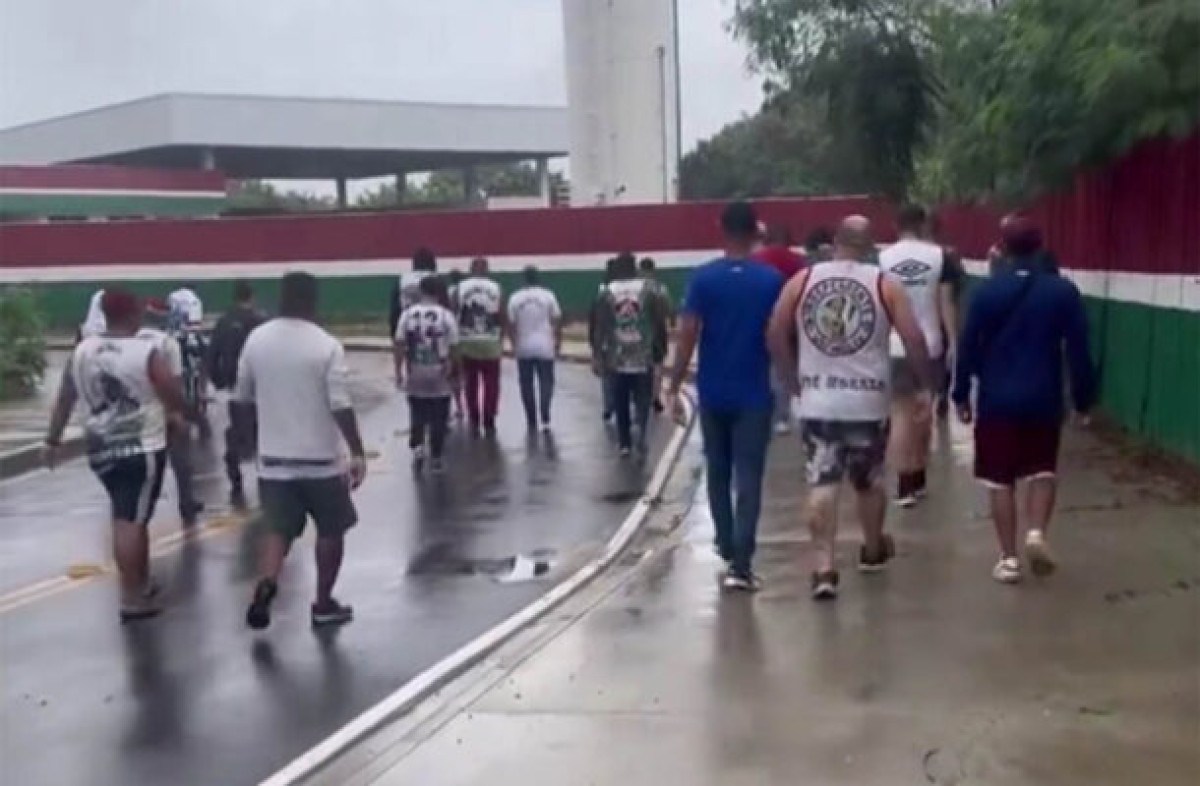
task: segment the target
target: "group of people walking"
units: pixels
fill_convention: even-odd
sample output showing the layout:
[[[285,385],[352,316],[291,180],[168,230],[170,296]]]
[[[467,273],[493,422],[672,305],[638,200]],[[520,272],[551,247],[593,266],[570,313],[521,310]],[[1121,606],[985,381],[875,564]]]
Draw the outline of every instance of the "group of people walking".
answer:
[[[961,288],[962,262],[928,238],[928,217],[917,207],[900,211],[900,242],[878,253],[868,219],[848,216],[810,261],[791,253],[786,233],[774,233],[766,247],[754,207],[737,201],[721,214],[726,254],[694,271],[683,299],[672,368],[665,373],[673,306],[651,263],[624,252],[610,261],[591,310],[589,344],[621,455],[645,454],[651,416],[666,375],[666,407],[678,415],[681,389],[698,351],[697,389],[717,550],[727,564],[722,585],[734,591],[759,587],[753,564],[770,432],[787,423],[794,399],[806,458],[807,499],[803,514],[813,536],[811,588],[814,599],[836,598],[840,582],[835,550],[839,487],[847,481],[856,496],[863,538],[856,562],[864,573],[883,571],[897,550],[886,528],[885,462],[891,440],[898,471],[897,503],[911,507],[926,494],[932,401],[954,361],[953,399],[962,422],[976,424],[976,474],[989,490],[1001,553],[992,575],[1004,583],[1022,579],[1014,488],[1022,480],[1030,486],[1025,554],[1034,573],[1045,575],[1056,565],[1048,541],[1063,412],[1064,362],[1077,411],[1086,413],[1095,400],[1095,376],[1087,351],[1087,327],[1079,291],[1048,264],[1037,227],[1018,217],[1005,223],[1002,246],[1006,262],[979,288],[960,332],[955,294]],[[257,452],[260,501],[267,530],[246,623],[257,630],[268,626],[284,558],[311,518],[316,528],[317,589],[310,616],[314,626],[344,624],[354,610],[333,597],[348,531],[358,520],[351,494],[367,477],[365,452],[351,400],[343,346],[318,324],[318,281],[307,273],[289,273],[281,280],[279,317],[265,321],[244,283],[214,332],[207,365],[213,384],[228,392],[230,421],[225,460],[235,501],[243,492],[240,462]],[[483,258],[472,261],[468,276],[439,276],[432,252],[420,250],[392,293],[390,321],[397,383],[408,398],[414,467],[443,473],[446,437],[452,418],[464,419],[474,437],[496,434],[502,357],[507,336],[517,361],[521,398],[529,431],[550,429],[556,361],[563,342],[563,310],[534,267],[523,270],[523,285],[507,299]],[[52,466],[74,404],[84,404],[88,460],[110,498],[124,621],[154,616],[160,609],[148,564],[147,528],[161,490],[171,424],[200,424],[201,412],[184,391],[178,343],[145,326],[146,308],[132,293],[113,287],[98,295],[90,323],[65,372],[45,443]]]
[[[1005,265],[977,291],[960,332],[955,294],[961,289],[962,265],[953,253],[930,240],[930,219],[921,208],[906,207],[899,214],[900,241],[879,252],[868,219],[850,215],[836,229],[829,259],[784,273],[759,246],[762,231],[751,204],[729,204],[721,218],[727,253],[694,272],[684,302],[668,396],[676,403],[694,353],[699,349],[697,384],[707,467],[708,498],[716,531],[716,549],[727,565],[722,581],[726,589],[754,591],[759,585],[753,562],[772,415],[796,400],[808,492],[802,515],[812,534],[811,595],[819,601],[837,597],[840,579],[835,552],[839,490],[847,482],[855,495],[863,535],[856,564],[864,574],[883,571],[896,552],[894,540],[886,531],[885,468],[890,447],[898,473],[896,503],[910,508],[926,495],[933,398],[942,391],[951,361],[954,366],[953,398],[962,422],[976,424],[976,476],[988,489],[1001,552],[992,577],[1005,584],[1020,581],[1023,574],[1017,543],[1016,485],[1023,482],[1030,486],[1025,554],[1035,575],[1048,575],[1056,565],[1047,538],[1056,487],[1057,457],[1063,417],[1064,364],[1076,410],[1085,414],[1095,402],[1096,382],[1088,352],[1086,319],[1078,289],[1045,263],[1040,232],[1026,219],[1010,219],[1002,229]]]

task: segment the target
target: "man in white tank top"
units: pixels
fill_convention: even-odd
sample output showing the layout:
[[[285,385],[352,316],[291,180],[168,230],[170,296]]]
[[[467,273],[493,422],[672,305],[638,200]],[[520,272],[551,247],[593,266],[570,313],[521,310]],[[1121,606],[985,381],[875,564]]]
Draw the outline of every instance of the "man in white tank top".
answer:
[[[120,582],[120,616],[123,622],[155,616],[160,610],[149,574],[147,529],[161,491],[166,454],[166,420],[169,414],[186,411],[180,379],[159,344],[137,337],[143,311],[136,297],[122,290],[110,288],[100,298],[106,328],[102,334],[87,337],[77,346],[62,381],[46,439],[46,461],[53,469],[63,433],[76,403],[83,402],[86,416],[85,427],[89,464],[107,492],[110,501],[114,552]]]
[[[879,254],[880,269],[896,277],[904,286],[933,364],[935,390],[939,390],[957,334],[957,317],[954,297],[957,267],[948,264],[944,248],[927,240],[928,216],[920,206],[905,206],[898,213],[900,240]],[[893,456],[899,472],[897,502],[902,507],[912,507],[926,492],[926,469],[930,449],[932,419],[918,423],[914,399],[917,377],[898,335],[893,333],[891,341],[894,401],[892,427]]]
[[[814,600],[836,598],[839,579],[834,560],[838,490],[843,480],[849,480],[857,496],[864,541],[859,554],[859,569],[865,573],[882,571],[895,552],[893,540],[883,532],[887,498],[881,484],[888,436],[891,387],[889,336],[896,329],[925,388],[916,399],[929,417],[931,380],[927,345],[902,284],[865,261],[874,250],[869,221],[859,215],[844,219],[836,235],[835,260],[818,264],[794,277],[784,289],[772,318],[769,335],[773,357],[799,399],[801,434],[806,451],[806,475],[810,491],[803,514],[812,532],[814,559],[811,589]]]

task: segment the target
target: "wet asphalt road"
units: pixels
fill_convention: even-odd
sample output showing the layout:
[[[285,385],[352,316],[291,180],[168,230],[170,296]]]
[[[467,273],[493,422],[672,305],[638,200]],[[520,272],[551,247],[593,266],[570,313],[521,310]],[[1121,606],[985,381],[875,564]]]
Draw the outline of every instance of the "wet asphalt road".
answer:
[[[614,531],[644,484],[647,469],[618,461],[599,418],[598,384],[583,368],[561,367],[553,436],[527,439],[511,366],[506,363],[500,434],[495,444],[456,434],[449,449],[450,474],[442,479],[414,478],[408,466],[405,408],[386,380],[388,361],[384,356],[358,356],[355,389],[371,460],[371,476],[356,498],[362,522],[350,536],[338,597],[355,606],[357,621],[340,631],[313,633],[306,618],[314,582],[309,537],[298,543],[285,574],[272,628],[260,635],[243,628],[242,616],[253,577],[254,524],[239,526],[219,506],[225,489],[214,445],[200,463],[202,495],[211,502],[207,528],[191,539],[180,538],[171,480],[152,530],[162,552],[154,567],[167,583],[168,612],[152,622],[123,626],[117,623],[113,576],[66,584],[61,578],[69,565],[107,562],[106,506],[101,489],[81,463],[0,484],[0,782],[28,786],[79,784],[251,784],[270,774],[447,654],[530,602],[582,561]],[[546,551],[557,566],[542,580],[503,581],[511,557]],[[652,459],[660,451],[668,429],[658,427]]]

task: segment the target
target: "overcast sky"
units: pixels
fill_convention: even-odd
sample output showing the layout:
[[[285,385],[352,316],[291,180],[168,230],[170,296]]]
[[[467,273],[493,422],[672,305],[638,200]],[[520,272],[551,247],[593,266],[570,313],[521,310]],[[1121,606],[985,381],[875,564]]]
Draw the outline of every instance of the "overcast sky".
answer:
[[[562,104],[565,98],[560,0],[0,0],[0,127],[156,93],[192,91],[446,101]],[[724,29],[732,0],[680,0],[683,77],[683,134],[686,148],[759,105],[759,81],[746,72],[744,51]]]

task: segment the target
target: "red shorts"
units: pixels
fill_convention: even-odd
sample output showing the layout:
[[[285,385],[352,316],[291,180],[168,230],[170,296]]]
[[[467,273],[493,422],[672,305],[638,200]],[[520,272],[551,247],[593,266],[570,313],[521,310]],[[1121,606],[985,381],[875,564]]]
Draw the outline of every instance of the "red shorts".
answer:
[[[979,421],[975,428],[976,453],[975,458],[975,477],[987,486],[1004,488],[1013,486],[1019,480],[1042,477],[1052,477],[1056,475],[1061,434],[1061,424],[1056,422],[1001,420]]]

